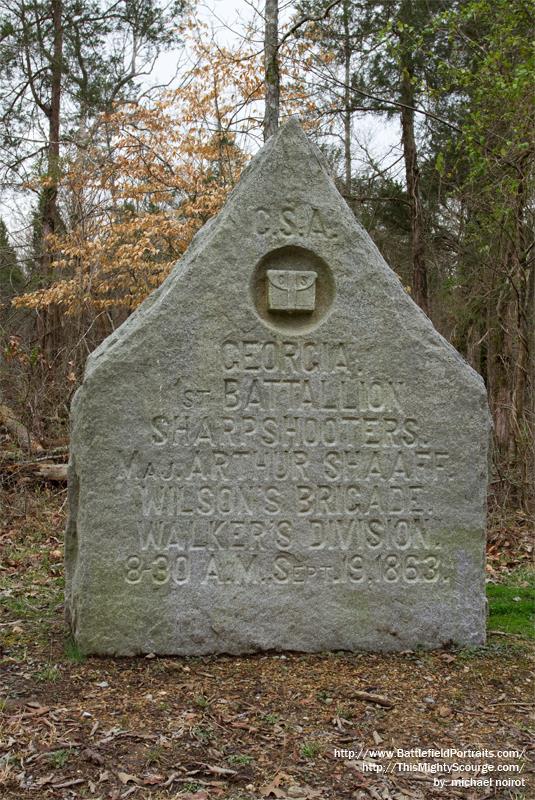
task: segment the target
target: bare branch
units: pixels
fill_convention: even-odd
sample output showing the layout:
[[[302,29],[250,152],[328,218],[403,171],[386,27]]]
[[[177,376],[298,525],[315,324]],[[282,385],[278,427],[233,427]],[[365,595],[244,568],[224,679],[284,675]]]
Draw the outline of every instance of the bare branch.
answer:
[[[331,10],[342,2],[342,0],[333,0],[326,8],[322,14],[317,16],[309,16],[303,17],[294,24],[280,39],[278,46],[279,49],[288,38],[292,36],[296,31],[308,22],[316,22],[324,20],[327,18]]]

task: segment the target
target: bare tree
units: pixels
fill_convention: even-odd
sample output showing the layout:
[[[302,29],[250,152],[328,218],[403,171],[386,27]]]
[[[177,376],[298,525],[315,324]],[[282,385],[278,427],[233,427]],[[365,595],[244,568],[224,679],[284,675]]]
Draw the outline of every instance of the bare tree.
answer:
[[[278,51],[279,47],[278,36],[279,13],[278,0],[266,0],[265,7],[265,42],[264,46],[265,82],[265,107],[263,129],[264,127],[264,142],[268,139],[277,131],[279,122],[280,90],[280,76]]]
[[[420,174],[415,133],[415,72],[412,51],[415,43],[403,33],[411,21],[412,0],[403,0],[400,7],[398,31],[399,45],[399,85],[401,109],[400,114],[401,118],[402,144],[404,156],[406,181],[409,206],[410,230],[410,240],[412,259],[412,282],[414,299],[427,314],[429,307],[427,269],[424,238],[424,227],[420,181]]]

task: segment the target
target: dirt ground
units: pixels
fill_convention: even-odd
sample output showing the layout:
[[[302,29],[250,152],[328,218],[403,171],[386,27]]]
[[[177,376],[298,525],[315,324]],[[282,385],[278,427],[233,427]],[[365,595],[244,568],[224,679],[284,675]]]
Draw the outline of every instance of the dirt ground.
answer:
[[[65,499],[64,491],[20,487],[5,499],[0,539],[0,797],[9,800],[24,798],[74,798],[156,800],[173,797],[200,800],[259,800],[263,798],[337,800],[427,800],[431,798],[501,798],[527,800],[535,798],[533,710],[535,680],[533,642],[521,634],[491,633],[486,647],[432,652],[407,652],[396,655],[333,653],[318,654],[274,653],[243,657],[84,659],[65,634],[63,623],[62,535]],[[519,533],[497,532],[489,543],[489,575],[494,581],[516,569],[529,567],[534,552],[527,528]]]

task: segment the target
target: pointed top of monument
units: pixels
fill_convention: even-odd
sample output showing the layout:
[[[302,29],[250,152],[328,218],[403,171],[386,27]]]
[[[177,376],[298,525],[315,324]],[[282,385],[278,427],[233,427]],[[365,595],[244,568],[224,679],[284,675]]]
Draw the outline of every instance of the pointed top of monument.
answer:
[[[359,338],[368,347],[381,347],[380,341],[389,341],[392,347],[400,338],[416,351],[449,361],[480,394],[484,391],[481,379],[441,335],[404,289],[397,275],[391,270],[338,191],[322,154],[305,134],[296,116],[288,119],[251,160],[220,212],[197,233],[191,244],[166,280],[115,333],[105,340],[88,359],[88,374],[133,337],[145,339],[145,327],[157,325],[159,316],[170,308],[179,327],[189,306],[216,327],[229,321],[249,331],[259,323],[266,329],[286,335],[305,335],[320,328],[330,335],[342,325],[360,329]],[[294,281],[307,280],[306,272],[314,273],[314,301],[301,295]],[[287,308],[282,308],[275,284],[287,281]]]

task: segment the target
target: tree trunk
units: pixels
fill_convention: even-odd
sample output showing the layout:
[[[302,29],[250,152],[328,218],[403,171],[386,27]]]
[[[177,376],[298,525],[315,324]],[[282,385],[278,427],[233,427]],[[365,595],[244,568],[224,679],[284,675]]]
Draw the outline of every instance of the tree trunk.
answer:
[[[51,0],[51,7],[54,32],[53,51],[51,65],[51,95],[47,113],[49,125],[47,164],[47,182],[43,190],[41,244],[41,252],[40,256],[42,281],[46,284],[52,272],[53,252],[48,237],[56,231],[58,217],[57,202],[59,171],[60,144],[61,83],[62,75],[63,45],[62,0]],[[51,356],[55,350],[58,338],[59,315],[54,307],[50,307],[45,314],[43,338],[43,348],[47,356]]]
[[[407,41],[403,26],[400,26],[399,37],[400,100],[402,105],[401,113],[402,140],[409,207],[413,298],[427,314],[429,309],[427,271],[425,256],[424,233],[419,170],[414,125],[415,94],[413,81],[414,75],[414,68],[411,48],[415,45],[411,41]],[[402,0],[399,16],[399,21],[411,26],[414,9],[411,0]]]
[[[278,0],[266,0],[265,7],[265,42],[264,49],[265,85],[264,141],[268,140],[278,129],[279,117],[280,89],[280,80],[278,54]]]
[[[531,263],[526,280],[527,286],[526,298],[527,312],[528,345],[529,351],[527,373],[528,371],[528,387],[527,391],[528,401],[527,413],[529,438],[528,445],[528,455],[526,461],[526,477],[528,489],[528,495],[526,505],[527,510],[535,519],[535,268]]]
[[[514,459],[519,468],[519,503],[528,514],[535,512],[535,490],[532,467],[535,456],[534,444],[535,418],[531,413],[533,398],[532,369],[533,351],[530,339],[533,328],[534,307],[531,302],[532,284],[531,276],[532,266],[529,258],[530,244],[528,233],[530,229],[527,211],[528,204],[525,174],[519,178],[514,208],[514,233],[512,239],[511,270],[513,277],[514,316],[511,326],[515,339],[514,358],[512,371],[511,414],[513,419],[514,451]]]
[[[420,178],[414,129],[414,93],[411,73],[406,65],[402,63],[401,88],[401,101],[404,105],[401,112],[402,139],[409,207],[413,297],[420,307],[428,314],[428,297],[427,269],[425,259],[425,250],[423,232],[423,221],[420,186]]]
[[[351,146],[351,53],[350,38],[349,15],[349,4],[348,0],[344,0],[343,7],[344,45],[344,143],[345,191],[346,197],[346,201],[353,210],[352,197],[352,169]]]

